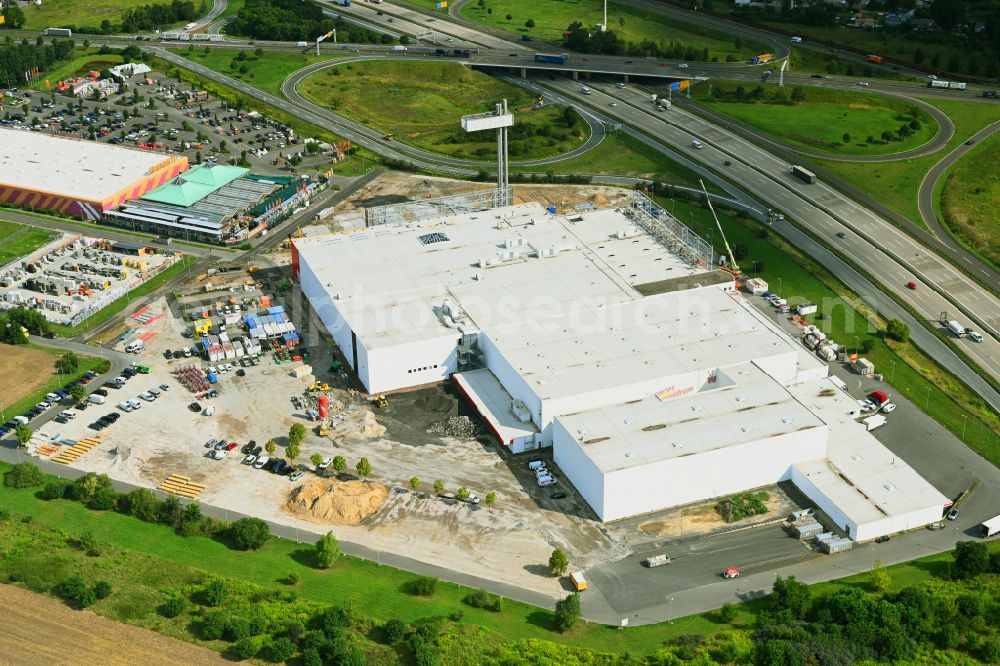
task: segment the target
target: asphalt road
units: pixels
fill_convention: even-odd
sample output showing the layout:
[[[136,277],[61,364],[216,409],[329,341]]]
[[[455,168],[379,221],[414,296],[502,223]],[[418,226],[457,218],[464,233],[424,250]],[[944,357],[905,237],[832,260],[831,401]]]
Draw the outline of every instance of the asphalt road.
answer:
[[[789,164],[732,133],[675,107],[670,112],[656,112],[645,94],[629,88],[620,90],[610,85],[591,84],[592,95],[583,96],[572,82],[555,80],[546,84],[571,98],[601,108],[604,113],[675,146],[691,157],[730,174],[731,179],[773,208],[790,215],[849,254],[856,263],[929,321],[936,322],[942,312],[962,313],[989,334],[981,345],[962,339],[957,343],[988,372],[1000,379],[1000,299],[975,283],[949,263],[885,221],[822,182],[806,184],[791,176]],[[913,291],[904,286],[912,279],[919,287]],[[702,141],[703,149],[692,148],[693,139]],[[991,400],[995,400],[997,392],[990,390]],[[614,108],[608,105],[615,100],[619,102]]]
[[[212,8],[207,15],[197,21],[197,25],[193,29],[187,32],[199,32],[204,30],[208,26],[220,15],[225,11],[228,5],[227,0],[213,0]]]
[[[1000,120],[984,128],[971,137],[974,145],[961,144],[945,156],[926,173],[921,183],[918,193],[918,205],[922,220],[933,233],[943,239],[951,240],[951,236],[938,219],[934,207],[934,192],[939,181],[950,167],[974,147],[1000,129]]]

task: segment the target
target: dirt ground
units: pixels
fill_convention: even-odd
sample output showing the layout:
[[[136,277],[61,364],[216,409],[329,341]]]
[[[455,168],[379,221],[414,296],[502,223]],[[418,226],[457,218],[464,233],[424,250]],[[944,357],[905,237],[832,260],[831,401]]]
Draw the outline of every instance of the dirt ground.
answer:
[[[0,385],[0,404],[10,405],[43,385],[55,373],[54,368],[55,357],[43,351],[22,346],[4,345],[3,350],[4,354],[3,359],[4,378]]]
[[[0,642],[0,663],[21,665],[96,664],[131,666],[138,664],[156,664],[186,666],[190,664],[223,664],[228,662],[215,652],[144,629],[108,620],[89,611],[75,611],[56,600],[12,586],[0,585],[0,613],[4,618],[3,638]]]
[[[770,498],[764,502],[769,512],[732,523],[727,523],[722,520],[712,503],[678,508],[656,514],[654,518],[645,518],[637,524],[637,529],[645,534],[659,538],[689,536],[709,534],[718,530],[744,527],[786,517],[800,507],[777,486],[765,488]]]
[[[325,224],[330,231],[352,231],[363,226],[363,208],[394,204],[485,190],[495,187],[493,183],[478,183],[397,172],[385,172],[345,201],[333,208],[320,224]],[[515,184],[513,188],[515,204],[534,202],[546,207],[555,206],[563,212],[572,212],[572,207],[589,203],[597,207],[615,206],[627,196],[628,191],[621,188],[593,185],[573,185]]]

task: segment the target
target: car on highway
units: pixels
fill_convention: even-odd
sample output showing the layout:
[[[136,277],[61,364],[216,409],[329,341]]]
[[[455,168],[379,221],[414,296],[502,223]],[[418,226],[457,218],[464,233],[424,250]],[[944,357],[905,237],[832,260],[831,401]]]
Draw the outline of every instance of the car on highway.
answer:
[[[972,139],[970,139],[965,142],[965,145],[969,146],[974,144],[974,140]]]
[[[677,64],[678,68],[683,68],[685,69],[689,67],[690,66],[686,63]]]
[[[865,81],[859,81],[855,84],[858,86],[867,87],[869,87],[869,83]]]
[[[617,106],[617,102],[615,101],[611,101],[609,104],[609,106],[615,107]]]
[[[621,82],[619,82],[615,84],[618,89],[624,89],[625,87],[625,83]]]
[[[973,341],[980,344],[983,340],[983,336],[979,332],[975,331],[970,331],[967,336]]]
[[[836,234],[837,238],[841,239],[845,239],[846,237],[846,233],[844,232],[837,232]]]
[[[698,140],[693,140],[691,143],[692,147],[693,147],[700,150],[704,147],[702,143]]]
[[[917,283],[914,281],[909,281],[906,286],[910,289],[912,290],[916,290],[917,288]]]

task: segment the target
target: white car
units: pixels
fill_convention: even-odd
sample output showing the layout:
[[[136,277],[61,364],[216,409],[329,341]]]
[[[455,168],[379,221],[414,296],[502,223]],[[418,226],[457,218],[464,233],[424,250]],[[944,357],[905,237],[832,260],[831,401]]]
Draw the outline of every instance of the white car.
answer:
[[[214,450],[210,454],[212,458],[216,460],[220,460],[228,456],[228,451],[224,449]]]
[[[876,410],[877,406],[870,400],[859,400],[858,402],[860,407],[863,412],[870,412]]]
[[[881,411],[884,413],[890,413],[895,410],[896,406],[894,403],[886,402],[881,407]]]
[[[983,342],[983,337],[980,333],[975,331],[968,332],[968,337],[973,341],[979,343]]]
[[[856,83],[857,86],[868,87],[869,87],[869,83],[865,81],[860,81]]]
[[[615,84],[617,88],[622,89],[626,88],[625,87],[625,83],[621,82],[619,82]]]
[[[222,366],[223,371],[230,371],[234,368],[233,367],[230,363],[227,363]]]
[[[933,74],[930,74],[926,76],[928,79],[933,81],[938,79],[938,77],[937,76]]]
[[[142,403],[137,400],[133,399],[131,399],[127,401],[130,406],[131,406],[133,410],[137,410],[141,407]]]
[[[478,505],[480,502],[480,498],[474,494],[470,494],[468,498],[465,499],[465,502],[471,504]]]
[[[36,403],[35,408],[41,410],[46,410],[51,407],[51,403],[43,401],[37,404]]]
[[[207,369],[209,373],[214,374],[219,374],[219,370],[214,366],[209,366]]]
[[[332,457],[325,457],[317,467],[320,469],[325,469],[329,467],[332,463],[333,459]]]
[[[133,410],[132,406],[127,401],[123,401],[117,405],[118,408],[127,413]]]
[[[269,457],[264,456],[257,459],[251,466],[255,469],[260,469],[264,467],[269,461]]]
[[[59,395],[54,393],[48,393],[46,396],[46,401],[53,404],[59,403],[61,399]]]
[[[547,487],[556,484],[556,480],[552,477],[544,477],[538,480],[538,487]]]
[[[207,416],[211,416],[214,414],[215,408],[215,407],[211,405],[206,407],[203,411],[203,415]]]
[[[139,394],[139,398],[145,401],[150,402],[154,401],[155,400],[155,396],[147,392],[146,392]]]
[[[69,410],[65,410],[58,415],[66,419],[74,419],[77,415],[76,411]]]
[[[615,101],[611,101],[609,104],[610,106],[615,107],[617,106],[617,102]]]
[[[689,67],[690,66],[686,63],[680,63],[682,64],[678,64],[679,69],[680,68],[684,68],[685,69]]]
[[[254,454],[249,454],[242,460],[243,464],[252,465],[254,464],[257,458]]]

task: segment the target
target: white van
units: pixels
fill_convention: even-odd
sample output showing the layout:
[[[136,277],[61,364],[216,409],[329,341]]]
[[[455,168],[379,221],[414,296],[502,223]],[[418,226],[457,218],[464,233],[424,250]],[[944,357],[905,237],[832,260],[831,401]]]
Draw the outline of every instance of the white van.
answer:
[[[125,351],[129,353],[138,353],[144,351],[144,343],[141,341],[135,341],[126,346]]]
[[[95,393],[88,396],[88,401],[91,403],[101,405],[105,403],[106,399],[105,397]]]
[[[794,36],[789,39],[793,43],[802,43],[802,38],[798,36]]]
[[[704,147],[702,143],[698,140],[692,140],[691,145],[696,149],[701,149]]]
[[[968,337],[975,342],[980,343],[984,340],[980,333],[975,331],[968,332]]]
[[[591,90],[586,86],[582,86],[580,92],[586,95],[587,95],[591,94]]]
[[[66,410],[61,412],[58,416],[67,419],[74,419],[78,414],[74,411],[70,410]]]
[[[19,416],[14,416],[12,420],[21,425],[26,425],[29,423],[29,419],[22,415],[17,415]]]

